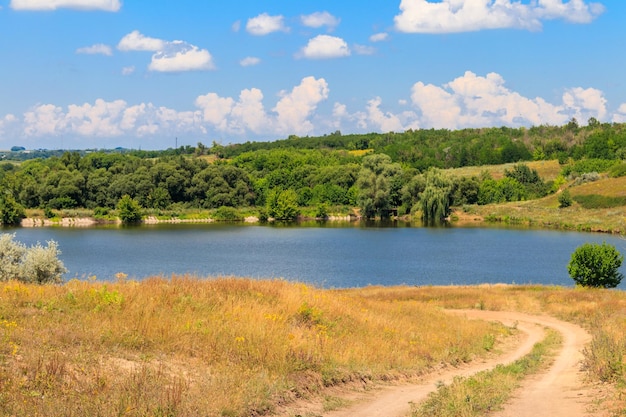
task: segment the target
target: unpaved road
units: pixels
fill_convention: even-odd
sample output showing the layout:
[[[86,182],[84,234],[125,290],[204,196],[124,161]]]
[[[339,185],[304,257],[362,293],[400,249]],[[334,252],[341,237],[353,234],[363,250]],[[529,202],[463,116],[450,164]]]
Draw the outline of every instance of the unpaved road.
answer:
[[[497,417],[576,417],[585,416],[590,393],[584,387],[580,370],[581,350],[590,339],[588,333],[578,326],[546,316],[536,316],[513,312],[501,312],[469,310],[451,312],[473,318],[500,322],[509,326],[514,325],[525,334],[520,344],[511,351],[492,359],[428,376],[418,384],[392,386],[362,394],[359,398],[352,398],[354,404],[346,408],[329,412],[322,412],[319,405],[309,404],[290,410],[287,415],[312,415],[328,417],[403,417],[409,414],[411,403],[417,403],[425,399],[429,393],[436,390],[436,384],[440,382],[448,384],[457,376],[468,376],[481,371],[491,369],[499,364],[508,364],[529,353],[534,345],[545,337],[544,327],[551,327],[563,335],[563,344],[553,363],[546,372],[529,378]]]

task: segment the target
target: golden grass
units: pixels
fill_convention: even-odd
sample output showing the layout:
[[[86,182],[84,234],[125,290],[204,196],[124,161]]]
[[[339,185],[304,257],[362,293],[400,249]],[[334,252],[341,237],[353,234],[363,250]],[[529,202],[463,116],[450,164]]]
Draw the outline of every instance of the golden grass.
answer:
[[[439,364],[468,361],[492,348],[494,338],[507,332],[501,327],[447,316],[435,306],[416,300],[378,300],[355,293],[321,290],[302,284],[229,278],[202,280],[185,277],[175,277],[170,280],[153,278],[140,282],[103,283],[71,281],[62,286],[35,286],[12,282],[0,284],[0,416],[74,416],[78,415],[119,416],[240,416],[269,413],[276,405],[318,392],[326,386],[351,381],[372,381],[407,377],[422,373]]]
[[[595,337],[586,352],[586,366],[594,380],[616,383],[619,391],[626,399],[626,297],[622,291],[572,289],[557,287],[492,285],[464,287],[369,287],[357,289],[325,290],[287,281],[223,278],[202,280],[184,276],[111,283],[72,281],[60,286],[35,286],[14,282],[0,283],[0,415],[15,416],[196,416],[241,416],[265,414],[300,397],[324,396],[324,387],[355,381],[363,383],[410,377],[427,372],[442,363],[458,364],[486,353],[500,336],[507,336],[508,328],[446,315],[442,308],[471,308],[548,314],[587,326]],[[342,405],[342,399],[328,397],[328,409]]]
[[[505,170],[511,170],[516,163],[508,163],[506,164],[496,165],[474,166],[455,168],[447,170],[451,175],[459,177],[466,177],[479,176],[484,172],[488,172],[495,180],[504,177]],[[522,162],[530,168],[536,170],[541,178],[545,181],[550,181],[556,179],[559,175],[562,168],[557,160],[552,160],[548,161],[538,161]]]
[[[579,195],[591,195],[593,194],[614,197],[622,197],[626,196],[626,175],[625,177],[611,178],[606,177],[593,182],[583,184],[576,186],[570,187],[570,192],[572,196]]]

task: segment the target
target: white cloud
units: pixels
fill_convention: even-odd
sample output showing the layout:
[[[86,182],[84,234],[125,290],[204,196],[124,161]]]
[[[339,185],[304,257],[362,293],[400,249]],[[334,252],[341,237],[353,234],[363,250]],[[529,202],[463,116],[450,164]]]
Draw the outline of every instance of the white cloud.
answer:
[[[135,30],[122,38],[116,47],[122,51],[147,51],[156,52],[164,49],[166,42],[160,39],[147,37],[142,34],[137,30]]]
[[[520,1],[502,0],[443,0],[439,2],[430,2],[426,0],[401,0],[400,7],[400,14],[394,18],[396,29],[402,32],[415,33],[447,33],[508,28],[535,30],[541,29],[543,20],[561,19],[574,23],[589,23],[604,11],[604,7],[600,4],[583,0],[571,0],[564,3],[563,0],[535,0],[526,5]]]
[[[377,33],[370,36],[369,39],[372,42],[379,42],[388,40],[389,36],[388,33],[384,32],[380,32],[382,33]]]
[[[177,72],[197,70],[210,70],[215,68],[211,54],[208,51],[182,41],[174,41],[172,42],[167,42],[163,50],[156,52],[153,56],[148,68],[152,71],[165,72]]]
[[[284,24],[284,17],[281,15],[271,16],[266,13],[261,14],[248,20],[246,25],[246,29],[250,34],[258,36],[266,35],[278,31],[288,32],[290,30]]]
[[[403,124],[398,116],[391,113],[390,112],[384,113],[379,108],[382,102],[381,97],[376,97],[376,98],[368,101],[367,109],[369,122],[378,128],[378,130],[383,132],[400,131],[404,130]]]
[[[108,56],[112,56],[113,52],[111,47],[107,45],[103,44],[96,44],[91,46],[79,48],[76,51],[77,54],[99,54]]]
[[[309,40],[307,45],[301,49],[300,53],[296,56],[312,59],[322,59],[335,58],[349,56],[351,53],[347,43],[342,38],[326,35],[319,35]]]
[[[327,98],[329,90],[325,79],[316,79],[313,77],[306,77],[301,81],[300,85],[294,87],[290,93],[286,94],[285,93],[273,109],[277,114],[277,131],[286,134],[306,134],[313,130],[313,125],[308,119],[309,115],[314,111],[319,103]]]
[[[375,48],[371,46],[356,44],[354,44],[353,47],[354,52],[359,55],[372,55],[376,52],[376,48]]]
[[[340,19],[334,16],[325,10],[324,12],[317,12],[307,15],[301,15],[301,21],[304,26],[315,28],[326,26],[331,30],[338,26],[340,22]]]
[[[258,65],[261,61],[260,58],[256,57],[247,57],[239,61],[241,66],[245,67]]]
[[[11,0],[10,7],[16,10],[45,11],[50,11],[62,8],[81,10],[99,10],[113,12],[119,11],[121,7],[121,0]]]
[[[241,22],[239,19],[232,24],[231,28],[233,32],[239,32],[241,27]]]
[[[178,72],[200,70],[210,70],[215,68],[212,56],[209,51],[183,41],[177,40],[171,42],[155,38],[148,37],[135,30],[122,38],[118,44],[117,49],[124,51],[147,51],[154,52],[151,59],[148,69],[152,71],[163,72]]]
[[[595,89],[572,88],[565,91],[560,104],[552,104],[539,97],[533,99],[525,97],[505,87],[504,79],[498,74],[489,72],[484,78],[469,71],[441,87],[421,82],[417,83],[412,87],[411,101],[421,115],[421,124],[429,127],[455,129],[460,128],[504,125],[512,127],[545,124],[562,125],[574,116],[579,120],[586,120],[592,116],[602,120],[607,116],[606,101],[601,92]]]
[[[127,76],[133,74],[135,71],[135,67],[133,66],[122,67],[122,75]]]
[[[614,114],[612,118],[612,122],[617,123],[626,123],[626,103],[622,103],[619,107],[615,114]]]
[[[19,117],[11,115],[0,117],[0,140],[19,138],[41,141],[56,137],[72,138],[167,137],[179,136],[187,132],[196,137],[208,135],[214,137],[221,134],[249,139],[256,137],[275,138],[286,135],[320,134],[330,129],[350,132],[365,131],[402,131],[407,129],[430,128],[458,129],[475,127],[512,126],[564,125],[573,117],[583,123],[593,116],[601,121],[626,122],[626,102],[613,112],[607,111],[607,101],[601,91],[593,88],[574,87],[564,90],[559,102],[551,103],[540,97],[530,98],[508,88],[503,77],[495,72],[482,76],[469,71],[445,84],[436,85],[418,81],[410,89],[410,102],[400,100],[399,111],[385,108],[382,98],[374,97],[351,113],[345,104],[335,102],[327,115],[318,114],[320,105],[329,98],[329,86],[324,78],[305,77],[292,89],[280,92],[271,110],[266,110],[264,94],[259,88],[243,89],[237,97],[222,97],[213,92],[197,96],[194,109],[182,111],[146,103],[129,104],[122,100],[106,101],[100,98],[93,102],[62,107],[51,104],[37,105]]]

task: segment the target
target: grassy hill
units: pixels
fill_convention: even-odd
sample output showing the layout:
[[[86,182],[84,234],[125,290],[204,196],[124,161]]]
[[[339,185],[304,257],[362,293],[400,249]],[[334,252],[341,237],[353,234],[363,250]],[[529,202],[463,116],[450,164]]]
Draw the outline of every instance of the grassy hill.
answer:
[[[441,308],[475,308],[549,314],[585,325],[595,337],[587,352],[586,367],[594,380],[624,384],[626,341],[622,328],[626,315],[626,298],[623,292],[525,286],[438,287],[373,287],[343,290],[323,290],[297,283],[229,278],[201,280],[192,277],[154,278],[139,282],[125,282],[122,276],[119,283],[107,283],[71,281],[61,286],[34,286],[14,282],[0,283],[0,415],[14,416],[72,416],[79,415],[122,416],[243,416],[268,414],[277,406],[304,397],[324,397],[328,387],[355,382],[365,387],[385,380],[410,378],[445,364],[454,365],[479,358],[500,345],[515,329],[446,315]]]

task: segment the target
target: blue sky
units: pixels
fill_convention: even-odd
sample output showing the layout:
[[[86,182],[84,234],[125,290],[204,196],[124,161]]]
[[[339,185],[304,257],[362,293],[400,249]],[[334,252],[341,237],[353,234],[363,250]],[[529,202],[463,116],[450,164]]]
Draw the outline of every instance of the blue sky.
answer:
[[[575,116],[582,125],[592,116],[604,122],[626,122],[626,2],[619,0],[394,0],[367,2],[348,0],[240,0],[229,2],[185,0],[0,0],[0,150],[19,145],[29,148],[127,148],[160,149],[188,144],[235,143],[250,140],[274,140],[293,135],[403,131],[409,129],[503,126],[562,125]]]

